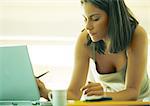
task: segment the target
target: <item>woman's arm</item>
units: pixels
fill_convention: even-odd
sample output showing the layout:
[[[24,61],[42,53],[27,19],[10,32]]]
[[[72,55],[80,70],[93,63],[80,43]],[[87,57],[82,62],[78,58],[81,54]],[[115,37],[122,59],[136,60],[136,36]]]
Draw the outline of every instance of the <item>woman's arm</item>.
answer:
[[[40,92],[40,96],[48,100],[49,100],[48,95],[48,93],[52,90],[48,90],[45,86],[43,82],[38,79],[36,79],[37,84]]]
[[[106,95],[113,97],[113,100],[136,100],[140,92],[141,85],[144,77],[144,74],[146,70],[147,64],[147,60],[148,44],[148,40],[147,35],[143,28],[139,26],[138,25],[134,33],[132,41],[127,51],[128,61],[126,73],[125,84],[125,90],[119,92],[113,93],[106,93]]]
[[[80,92],[81,87],[84,85],[85,85],[86,80],[88,72],[89,64],[89,50],[86,44],[87,37],[87,33],[86,31],[82,31],[78,39],[77,40],[76,46],[75,49],[75,55],[74,68],[71,83],[70,81],[70,85],[68,89],[67,95],[67,99],[73,99],[75,100],[80,99],[82,92],[81,90]],[[47,99],[48,99],[48,92],[51,91],[46,88],[45,87],[44,83],[39,80],[37,80],[37,82],[40,92],[41,96]]]
[[[85,31],[81,32],[81,33],[78,39],[77,40],[75,50],[74,68],[71,83],[70,81],[70,85],[68,89],[67,98],[69,99],[73,99],[75,100],[80,99],[80,98],[82,94],[81,90],[80,90],[83,85],[85,85],[85,84],[87,77],[89,65],[89,50],[86,44],[87,37],[87,33],[88,32]]]

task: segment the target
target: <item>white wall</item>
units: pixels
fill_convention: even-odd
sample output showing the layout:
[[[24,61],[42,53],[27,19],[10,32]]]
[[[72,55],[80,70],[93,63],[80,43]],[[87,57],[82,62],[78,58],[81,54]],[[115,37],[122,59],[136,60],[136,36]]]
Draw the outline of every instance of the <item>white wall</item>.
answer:
[[[133,13],[138,20],[139,22],[144,28],[149,35],[150,35],[150,19],[149,21],[150,17],[150,0],[125,0],[126,3]],[[149,37],[150,39],[150,36]]]
[[[66,36],[68,37],[73,36],[75,37],[81,29],[82,27],[82,17],[80,5],[80,1],[78,0],[0,0],[0,36],[52,36]],[[149,34],[150,32],[150,20],[149,22],[150,16],[150,0],[125,0],[125,1],[131,9],[132,10],[136,17],[144,27]]]
[[[1,0],[0,5],[0,36],[49,36],[67,36],[65,37],[75,36],[81,29],[81,20],[80,5],[78,1],[76,0],[27,0],[29,1],[23,0]]]

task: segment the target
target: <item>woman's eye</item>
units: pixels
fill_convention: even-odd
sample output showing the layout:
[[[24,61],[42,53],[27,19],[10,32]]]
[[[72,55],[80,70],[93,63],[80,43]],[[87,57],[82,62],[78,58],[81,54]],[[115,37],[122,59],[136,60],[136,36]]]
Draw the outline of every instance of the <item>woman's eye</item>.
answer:
[[[93,21],[98,21],[99,19],[99,17],[95,17],[97,16],[93,17],[92,18]]]
[[[98,19],[100,18],[96,18],[92,20],[97,21],[100,20]]]

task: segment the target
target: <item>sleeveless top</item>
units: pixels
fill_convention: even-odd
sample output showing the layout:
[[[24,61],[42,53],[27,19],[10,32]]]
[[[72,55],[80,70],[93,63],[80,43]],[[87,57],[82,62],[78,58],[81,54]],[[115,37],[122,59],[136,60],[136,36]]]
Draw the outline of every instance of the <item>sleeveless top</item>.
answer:
[[[95,45],[93,45],[92,49],[93,61],[91,58],[90,63],[89,78],[89,80],[96,82],[101,83],[104,88],[105,91],[108,92],[117,92],[125,89],[125,80],[127,65],[127,61],[126,63],[122,69],[118,71],[114,72],[116,73],[102,74],[98,73],[96,69],[96,63],[95,65],[96,59],[95,60],[96,56]],[[148,97],[150,97],[150,79],[148,77],[147,71],[145,71],[144,79],[143,80],[140,91],[140,95],[139,95],[138,99],[142,99]]]

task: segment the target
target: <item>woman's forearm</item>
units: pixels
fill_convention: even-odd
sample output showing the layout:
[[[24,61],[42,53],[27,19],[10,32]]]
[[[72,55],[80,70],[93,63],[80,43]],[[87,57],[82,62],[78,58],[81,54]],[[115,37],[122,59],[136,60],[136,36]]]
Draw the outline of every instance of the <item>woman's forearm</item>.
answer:
[[[67,93],[67,99],[70,100],[80,100],[81,94],[77,93],[72,92],[74,91],[68,90]]]
[[[124,101],[137,100],[138,96],[137,90],[132,88],[124,90],[117,92],[106,92],[105,95],[108,96],[113,97],[111,98],[115,101]]]

